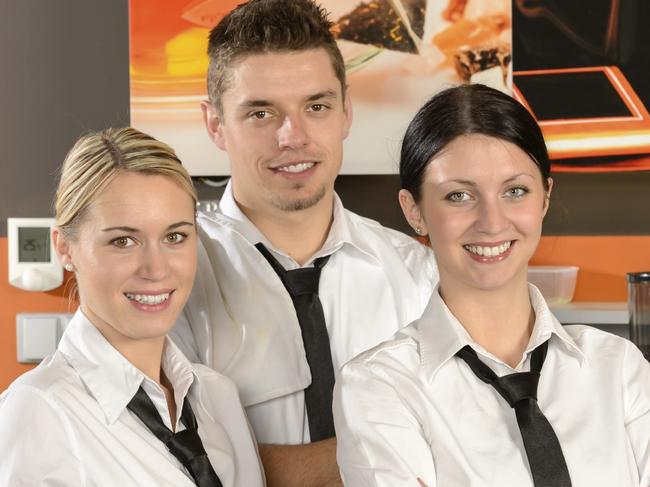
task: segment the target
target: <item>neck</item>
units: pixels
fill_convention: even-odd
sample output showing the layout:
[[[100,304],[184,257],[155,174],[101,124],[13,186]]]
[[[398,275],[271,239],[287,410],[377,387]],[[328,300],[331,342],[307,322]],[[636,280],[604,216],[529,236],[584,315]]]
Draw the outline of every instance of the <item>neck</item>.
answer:
[[[119,333],[111,326],[91,313],[86,312],[82,303],[81,309],[91,322],[114,348],[122,355],[133,365],[156,383],[161,384],[161,372],[162,356],[165,340],[165,336],[142,339],[134,339],[123,335]]]
[[[469,333],[472,338],[486,350],[513,368],[518,364],[528,344],[535,320],[535,315],[530,300],[527,284],[523,283],[517,283],[500,289],[487,291],[468,288],[458,285],[445,285],[444,279],[441,275],[440,288],[440,295],[452,313]]]
[[[321,248],[328,236],[333,217],[333,194],[329,193],[316,204],[309,208],[298,211],[286,211],[278,209],[269,210],[251,207],[237,203],[241,210],[257,228],[274,246],[294,259],[298,264],[302,265]]]

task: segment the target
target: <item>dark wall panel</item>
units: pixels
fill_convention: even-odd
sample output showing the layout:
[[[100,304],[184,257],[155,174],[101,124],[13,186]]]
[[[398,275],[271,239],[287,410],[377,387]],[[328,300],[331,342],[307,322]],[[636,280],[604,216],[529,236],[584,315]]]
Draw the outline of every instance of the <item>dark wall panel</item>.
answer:
[[[579,174],[567,173],[553,174],[554,184],[550,208],[545,221],[543,231],[544,235],[650,235],[650,173],[646,172],[630,173]],[[366,176],[347,176],[337,178],[336,189],[344,203],[351,210],[379,221],[385,225],[409,233],[413,233],[406,223],[397,200],[397,193],[400,188],[398,175]],[[197,181],[200,197],[204,199],[218,199],[221,193],[220,189],[211,188]]]
[[[114,125],[126,125],[129,121],[128,52],[128,0],[0,0],[0,131],[0,236],[6,235],[6,217],[40,217],[50,215],[57,169],[73,143],[81,133]]]

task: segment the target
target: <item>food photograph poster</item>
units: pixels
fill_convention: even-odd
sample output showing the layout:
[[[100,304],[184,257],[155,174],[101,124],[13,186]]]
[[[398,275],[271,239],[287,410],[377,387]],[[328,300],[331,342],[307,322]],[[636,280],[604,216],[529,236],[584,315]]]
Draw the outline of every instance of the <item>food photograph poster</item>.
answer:
[[[639,92],[619,54],[623,28],[621,3],[646,0],[590,0],[588,7],[576,7],[552,0],[321,0],[321,5],[329,12],[335,36],[345,60],[354,115],[352,129],[344,147],[343,174],[396,174],[401,138],[412,116],[426,100],[441,89],[465,82],[485,83],[516,97],[537,117],[546,138],[555,170],[574,171],[631,170],[650,169],[650,117],[647,110],[649,93]],[[173,145],[193,176],[228,175],[228,157],[211,143],[203,126],[199,103],[207,98],[205,77],[207,70],[207,37],[211,28],[242,0],[167,0],[162,8],[158,0],[130,0],[130,54],[131,124]],[[646,52],[636,53],[631,62],[650,58],[650,45],[645,43]]]
[[[510,92],[509,83],[511,32],[510,0],[470,0],[466,2],[450,2],[446,0],[378,0],[363,2],[356,0],[325,0],[320,3],[330,14],[334,32],[345,60],[354,113],[351,133],[345,143],[342,174],[383,174],[396,172],[400,140],[408,123],[419,107],[435,92],[472,78]],[[201,118],[199,103],[207,98],[205,77],[208,63],[206,52],[208,31],[240,1],[218,0],[167,0],[162,8],[158,0],[130,0],[131,59],[131,121],[134,126],[173,145],[193,176],[224,175],[229,172],[226,154],[217,150],[207,137]]]

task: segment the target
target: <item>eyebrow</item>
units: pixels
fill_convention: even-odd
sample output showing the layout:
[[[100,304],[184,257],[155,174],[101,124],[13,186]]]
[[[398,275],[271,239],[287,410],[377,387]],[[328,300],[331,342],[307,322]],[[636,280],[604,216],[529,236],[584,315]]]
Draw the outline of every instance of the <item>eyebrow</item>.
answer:
[[[305,101],[314,101],[325,98],[335,99],[339,97],[338,96],[337,93],[333,90],[329,89],[322,92],[319,92],[307,97]]]
[[[100,230],[104,232],[119,231],[127,233],[138,233],[141,231],[138,229],[133,227],[123,226],[117,226],[115,227],[108,227]],[[172,224],[167,227],[166,230],[172,230],[184,226],[195,226],[192,222],[180,221]]]
[[[475,187],[476,185],[475,181],[455,178],[457,179],[452,179],[440,182],[438,185],[439,186],[450,183],[456,183],[464,185]],[[503,181],[503,185],[511,182],[519,177],[524,176],[531,178],[534,178],[528,173],[523,172],[514,175],[507,179]]]
[[[274,104],[272,101],[264,99],[254,99],[250,100],[246,100],[239,104],[239,107],[243,109],[264,107],[271,106]],[[315,93],[306,97],[305,100],[306,102],[315,101],[323,99],[336,99],[338,96],[334,90],[329,89],[324,91]]]

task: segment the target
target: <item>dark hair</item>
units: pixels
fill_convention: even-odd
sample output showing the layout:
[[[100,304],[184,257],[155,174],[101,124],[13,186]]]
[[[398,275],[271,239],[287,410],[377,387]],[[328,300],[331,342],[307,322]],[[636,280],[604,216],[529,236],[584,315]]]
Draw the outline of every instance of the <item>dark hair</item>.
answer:
[[[330,30],[332,23],[324,9],[311,0],[251,0],[231,10],[211,31],[209,37],[208,54],[210,61],[208,72],[208,88],[209,100],[218,110],[222,112],[222,95],[227,90],[229,81],[229,69],[235,61],[246,55],[288,51],[300,51],[321,48],[325,49],[329,56],[336,75],[341,84],[343,95],[346,89],[345,66],[341,53]]]
[[[451,142],[459,136],[471,134],[480,134],[504,140],[514,144],[529,155],[540,171],[545,189],[548,189],[548,178],[550,174],[550,163],[546,146],[539,126],[526,108],[513,98],[499,91],[480,84],[467,84],[447,89],[433,96],[417,113],[409,125],[402,142],[400,161],[400,172],[401,188],[409,190],[416,202],[420,201],[422,184],[426,169],[430,161]]]

